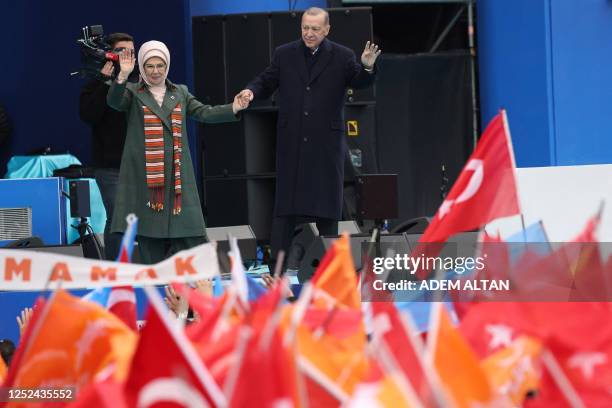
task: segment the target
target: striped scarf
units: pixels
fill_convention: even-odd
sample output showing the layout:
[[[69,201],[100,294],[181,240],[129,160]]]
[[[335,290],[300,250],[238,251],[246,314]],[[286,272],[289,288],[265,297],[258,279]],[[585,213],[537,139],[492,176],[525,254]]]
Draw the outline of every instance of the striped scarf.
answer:
[[[164,189],[165,183],[163,126],[161,119],[151,111],[148,107],[143,105],[144,119],[146,180],[149,191],[149,201],[146,205],[155,211],[162,211],[164,208]],[[181,169],[182,147],[182,119],[181,106],[179,103],[173,110],[171,116],[171,120],[173,139],[174,189],[174,199],[173,214],[178,215],[181,211]]]

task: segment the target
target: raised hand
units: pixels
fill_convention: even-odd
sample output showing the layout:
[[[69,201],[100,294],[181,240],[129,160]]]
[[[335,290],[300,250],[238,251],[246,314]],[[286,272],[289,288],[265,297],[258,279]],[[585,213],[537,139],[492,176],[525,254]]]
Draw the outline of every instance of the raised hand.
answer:
[[[118,82],[122,83],[126,80],[133,70],[135,65],[135,61],[134,50],[126,48],[119,53],[120,72],[118,76]]]
[[[177,318],[186,319],[188,311],[188,303],[186,298],[176,293],[172,286],[169,285],[165,287],[165,296],[164,300],[169,309],[174,313]]]
[[[26,307],[21,311],[20,315],[16,317],[20,332],[20,336],[22,336],[31,318],[33,313],[33,309],[31,308]]]
[[[114,66],[112,62],[111,61],[107,61],[100,71],[100,72],[104,77],[109,78],[111,77],[114,71]]]
[[[268,290],[272,288],[280,278],[273,278],[271,275],[267,274],[263,274],[262,276],[261,274],[262,282],[263,286]],[[286,289],[286,297],[289,298],[295,297],[292,291],[290,286],[286,286],[285,291]]]
[[[195,290],[196,290],[202,294],[203,294],[210,297],[213,295],[213,281],[210,279],[202,279],[204,280],[199,280],[195,281]]]
[[[374,66],[376,60],[381,53],[381,50],[379,50],[377,45],[368,41],[367,42],[363,52],[361,56],[361,62],[364,67],[371,70]]]

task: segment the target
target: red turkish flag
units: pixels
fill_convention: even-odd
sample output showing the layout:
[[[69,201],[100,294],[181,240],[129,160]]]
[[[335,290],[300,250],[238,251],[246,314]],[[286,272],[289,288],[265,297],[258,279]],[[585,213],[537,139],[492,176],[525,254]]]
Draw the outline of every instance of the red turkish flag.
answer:
[[[479,141],[475,150],[470,157],[446,198],[443,202],[419,242],[444,242],[453,234],[478,228],[496,218],[520,214],[520,209],[514,172],[515,164],[505,110],[502,110],[490,123]]]
[[[137,349],[133,358],[130,374],[126,381],[124,391],[129,406],[182,406],[186,407],[201,406],[226,406],[227,401],[218,385],[200,359],[177,322],[170,319],[159,295],[154,288],[145,288],[150,303],[145,326],[142,330]]]
[[[138,331],[137,326],[137,318],[136,297],[134,289],[132,286],[118,286],[111,289],[107,305],[107,309],[118,317],[129,327],[134,331]]]
[[[417,332],[412,326],[397,310],[394,304],[390,302],[371,302],[373,317],[374,337],[380,336],[380,341],[373,351],[374,356],[378,357],[379,363],[385,364],[385,357],[392,360],[393,365],[397,365],[414,390],[415,395],[425,406],[432,407],[444,406],[443,398],[440,391],[435,389],[432,380],[433,374],[427,372],[430,368],[423,364],[424,346]],[[387,357],[381,353],[387,353]]]

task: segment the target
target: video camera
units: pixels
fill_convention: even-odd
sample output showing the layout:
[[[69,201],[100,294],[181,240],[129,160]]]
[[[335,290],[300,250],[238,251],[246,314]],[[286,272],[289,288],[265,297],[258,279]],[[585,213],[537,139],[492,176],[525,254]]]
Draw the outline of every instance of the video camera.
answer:
[[[112,52],[112,48],[105,40],[103,29],[103,25],[94,25],[90,26],[86,26],[82,28],[82,38],[77,39],[77,43],[80,45],[81,61],[82,66],[80,70],[72,73],[71,76],[79,74],[83,78],[94,78],[102,80],[106,80],[110,78],[103,76],[100,71],[107,61],[112,61],[115,67],[112,77],[109,79],[114,79],[119,71],[119,58],[118,54]]]

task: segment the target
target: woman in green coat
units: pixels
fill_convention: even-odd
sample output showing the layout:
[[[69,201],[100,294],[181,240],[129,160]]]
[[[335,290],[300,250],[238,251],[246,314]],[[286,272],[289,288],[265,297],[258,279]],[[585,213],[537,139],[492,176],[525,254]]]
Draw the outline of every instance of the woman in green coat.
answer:
[[[233,104],[214,106],[205,105],[196,100],[183,85],[175,85],[167,79],[170,63],[170,53],[165,45],[158,41],[149,41],[142,45],[138,53],[138,62],[141,74],[141,81],[135,84],[125,81],[135,66],[134,52],[126,49],[120,53],[120,72],[108,91],[107,102],[111,107],[127,114],[127,136],[121,162],[119,181],[111,230],[116,233],[125,231],[127,214],[134,213],[139,217],[137,236],[141,263],[150,264],[160,262],[169,254],[207,242],[206,232],[189,149],[186,124],[187,116],[201,122],[214,123],[236,121],[238,112],[247,107],[248,102],[235,97]]]

